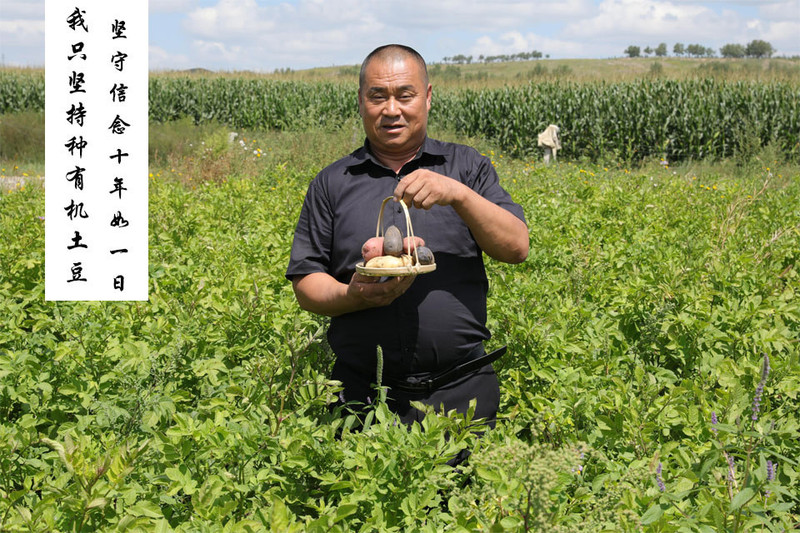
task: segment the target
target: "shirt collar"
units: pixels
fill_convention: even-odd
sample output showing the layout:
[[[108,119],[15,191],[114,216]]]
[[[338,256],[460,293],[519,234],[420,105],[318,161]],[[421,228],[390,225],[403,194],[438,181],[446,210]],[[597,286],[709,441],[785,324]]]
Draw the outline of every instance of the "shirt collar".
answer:
[[[441,142],[431,138],[426,135],[422,145],[415,156],[406,165],[430,156],[437,156],[444,157],[446,154]],[[365,138],[364,145],[352,154],[354,162],[347,167],[350,168],[358,167],[365,164],[371,163],[385,169],[390,170],[373,155],[370,149],[369,139]]]

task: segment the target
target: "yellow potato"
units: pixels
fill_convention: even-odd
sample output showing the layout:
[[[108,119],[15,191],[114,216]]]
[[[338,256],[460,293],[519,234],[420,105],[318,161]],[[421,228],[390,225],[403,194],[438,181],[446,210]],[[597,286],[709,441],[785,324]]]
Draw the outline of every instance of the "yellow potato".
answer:
[[[365,266],[368,268],[394,268],[401,267],[405,266],[405,262],[402,257],[398,257],[387,255],[373,258],[368,261]]]

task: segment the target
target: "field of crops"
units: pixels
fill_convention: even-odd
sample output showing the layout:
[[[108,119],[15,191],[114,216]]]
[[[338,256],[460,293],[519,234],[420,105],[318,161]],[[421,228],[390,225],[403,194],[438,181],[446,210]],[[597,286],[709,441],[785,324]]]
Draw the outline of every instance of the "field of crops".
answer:
[[[525,209],[530,229],[531,255],[517,266],[489,262],[491,346],[508,345],[510,353],[497,364],[503,392],[499,427],[479,440],[467,418],[430,414],[421,428],[396,426],[381,403],[369,408],[364,431],[353,431],[354,418],[327,411],[338,390],[327,378],[333,358],[324,339],[325,321],[299,310],[284,274],[296,217],[308,182],[322,162],[283,157],[280,135],[214,151],[198,147],[185,159],[228,158],[232,172],[210,182],[189,167],[155,168],[150,180],[150,301],[141,303],[47,303],[43,296],[43,190],[29,185],[0,195],[0,523],[1,531],[475,531],[789,531],[800,521],[798,494],[800,355],[800,211],[800,168],[760,155],[749,164],[613,166],[567,163],[546,167],[490,150],[504,185]],[[444,463],[463,446],[475,450],[469,466],[456,471]]]
[[[18,182],[0,196],[0,532],[172,531],[181,532],[323,531],[782,532],[800,528],[800,224],[800,87],[796,82],[643,79],[618,83],[549,81],[490,89],[434,89],[431,130],[452,140],[471,140],[492,159],[504,185],[525,210],[530,230],[531,256],[520,266],[488,261],[490,348],[508,344],[508,354],[496,364],[501,383],[501,414],[497,428],[480,437],[469,416],[430,412],[422,426],[399,426],[378,400],[361,415],[328,409],[340,388],[328,379],[333,358],[324,336],[327,320],[299,310],[285,273],[294,226],[308,183],[319,168],[362,142],[353,85],[230,77],[153,76],[150,82],[150,300],[138,303],[44,302],[44,192],[34,183]],[[44,79],[35,72],[0,70],[0,158],[4,175],[28,177],[8,146],[44,167],[24,141],[43,138]],[[564,147],[555,166],[533,162],[536,134],[551,122],[561,125]],[[445,463],[464,447],[474,451],[469,464],[457,470]]]
[[[535,154],[537,134],[550,124],[560,125],[565,157],[607,161],[635,161],[658,158],[676,161],[742,156],[748,159],[767,144],[800,162],[800,84],[788,82],[728,82],[711,79],[665,80],[656,78],[622,83],[575,83],[555,81],[532,82],[526,85],[487,90],[435,90],[431,122],[465,135],[488,139],[515,156]],[[214,121],[236,128],[294,130],[323,127],[332,129],[357,113],[353,84],[284,82],[262,79],[154,76],[149,83],[150,117],[155,123],[189,117],[199,124]],[[44,107],[44,85],[42,77],[34,73],[0,72],[0,114]]]

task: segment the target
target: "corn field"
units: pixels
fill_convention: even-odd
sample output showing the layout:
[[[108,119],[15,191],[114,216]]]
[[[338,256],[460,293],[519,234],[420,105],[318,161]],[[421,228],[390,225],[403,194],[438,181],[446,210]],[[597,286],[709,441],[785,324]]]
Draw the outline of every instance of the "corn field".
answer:
[[[466,135],[490,138],[515,155],[535,151],[537,134],[550,124],[560,125],[565,156],[595,159],[637,160],[655,156],[676,160],[728,157],[774,143],[780,151],[797,157],[800,139],[800,87],[784,83],[720,82],[710,79],[696,80],[648,80],[626,83],[541,83],[488,91],[465,90],[437,97],[437,119]]]
[[[498,89],[435,90],[430,123],[436,127],[493,141],[515,156],[537,153],[536,137],[548,124],[560,125],[563,146],[562,157],[633,161],[660,156],[670,161],[727,157],[752,154],[768,144],[795,161],[800,157],[800,85],[784,82],[726,82],[709,78],[689,80],[652,79],[621,83],[582,83],[551,81]],[[157,75],[149,80],[150,120],[162,122],[188,117],[198,123],[216,121],[237,128],[295,130],[320,127],[333,128],[357,114],[355,87],[350,84],[287,82],[263,79],[166,77]],[[0,113],[44,109],[44,75],[0,72]]]
[[[282,82],[269,80],[225,78],[209,79],[169,78],[152,78],[150,82],[150,120],[161,122],[187,117],[193,118],[196,123],[216,121],[240,128],[292,130],[319,127],[332,127],[340,124],[343,119],[354,116],[357,111],[357,100],[354,87],[342,84]]]
[[[10,113],[24,111],[43,111],[45,104],[45,93],[44,72],[32,73],[11,71],[0,69],[0,115]]]

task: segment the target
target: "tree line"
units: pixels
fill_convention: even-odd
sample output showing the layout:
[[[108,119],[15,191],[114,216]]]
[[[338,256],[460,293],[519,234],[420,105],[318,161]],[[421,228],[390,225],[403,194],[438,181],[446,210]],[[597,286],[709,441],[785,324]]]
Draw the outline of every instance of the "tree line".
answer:
[[[486,55],[478,55],[477,62],[487,63],[516,61],[524,61],[543,58],[542,52],[534,50],[529,52],[522,52],[514,54]],[[443,58],[441,63],[450,64],[471,64],[473,61],[473,55],[466,56],[462,54],[458,54],[453,56]]]
[[[770,43],[762,40],[754,40],[746,45],[734,43],[726,44],[719,49],[720,56],[724,58],[760,58],[771,57],[775,51]],[[477,62],[487,63],[517,61],[524,61],[551,57],[536,50],[511,54],[487,55],[480,54],[477,58]],[[691,57],[716,57],[715,49],[698,44],[691,44],[675,43],[672,49],[672,55],[680,57],[686,56]],[[623,51],[630,58],[653,55],[657,57],[665,57],[669,54],[667,44],[662,42],[654,48],[648,45],[642,49],[640,46],[630,45]],[[458,54],[453,56],[447,56],[442,59],[443,64],[471,64],[475,59],[473,55]]]
[[[746,45],[733,43],[727,44],[720,48],[720,56],[724,58],[742,58],[746,57],[757,58],[771,57],[775,51],[770,43],[762,40],[754,40]],[[712,48],[697,44],[684,45],[683,43],[676,43],[673,47],[673,54],[680,57],[684,56],[697,57],[715,57],[717,52]],[[629,57],[639,57],[653,54],[657,57],[667,57],[667,43],[660,43],[655,49],[648,46],[643,49],[635,45],[628,46],[624,52]]]

